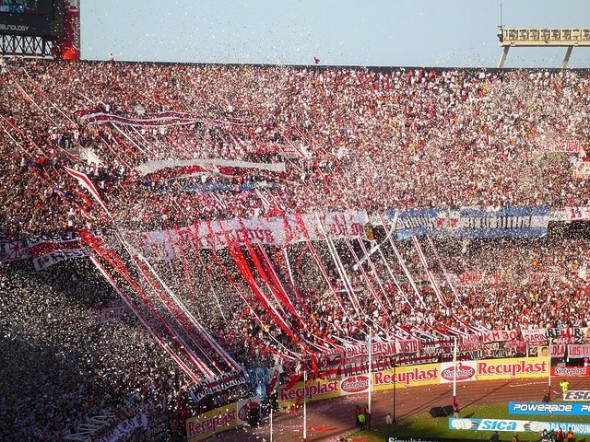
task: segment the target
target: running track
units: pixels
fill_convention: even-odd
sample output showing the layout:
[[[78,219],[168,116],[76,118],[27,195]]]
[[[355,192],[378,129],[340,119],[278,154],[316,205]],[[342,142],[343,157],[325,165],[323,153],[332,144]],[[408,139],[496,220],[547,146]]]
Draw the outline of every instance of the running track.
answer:
[[[491,403],[507,403],[511,401],[540,401],[547,390],[548,379],[533,379],[469,382],[457,383],[457,400],[461,408],[461,415],[469,414],[469,406]],[[307,405],[307,442],[321,442],[336,441],[338,436],[355,429],[355,405],[363,407],[367,404],[367,395],[363,394],[316,402]],[[452,401],[452,383],[422,387],[396,387],[396,416],[398,420],[414,414],[427,413],[432,407],[450,405]],[[303,440],[303,417],[302,410],[289,414],[275,413],[273,421],[273,442],[299,442]],[[216,442],[244,442],[270,440],[270,426],[266,423],[257,429],[244,429],[226,432],[210,439]],[[377,424],[384,424],[386,413],[393,412],[393,390],[372,393],[372,423]],[[571,390],[590,390],[590,378],[568,378]],[[559,400],[561,396],[559,385],[563,378],[552,378],[553,400]],[[447,425],[446,419],[438,418],[441,424]]]

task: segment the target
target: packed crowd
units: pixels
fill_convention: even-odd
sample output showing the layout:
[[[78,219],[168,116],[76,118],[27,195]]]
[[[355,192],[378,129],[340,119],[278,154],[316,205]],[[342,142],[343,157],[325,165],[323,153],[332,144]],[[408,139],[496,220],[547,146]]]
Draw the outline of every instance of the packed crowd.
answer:
[[[78,208],[88,209],[72,189],[71,179],[58,166],[74,167],[89,173],[118,223],[135,227],[147,224],[186,224],[195,219],[257,215],[286,211],[444,207],[501,207],[534,205],[583,206],[588,203],[586,178],[572,179],[574,165],[586,155],[550,153],[566,141],[578,141],[585,147],[589,81],[584,71],[516,71],[396,69],[303,69],[271,67],[127,64],[119,63],[69,63],[11,60],[2,68],[2,111],[3,195],[2,221],[13,234],[35,232],[41,229],[86,228],[88,220]],[[252,169],[229,175],[212,171],[178,177],[144,175],[136,168],[146,162],[201,159],[241,160],[256,163],[286,163],[284,174]],[[191,113],[196,119],[179,125],[159,126],[90,123],[81,116],[94,111],[142,120],[163,112]],[[18,209],[23,198],[35,211],[25,220]],[[204,183],[226,186],[216,192],[202,192]],[[93,164],[80,160],[82,152],[91,153]]]
[[[3,437],[18,435],[20,440],[60,440],[90,416],[119,413],[132,405],[150,404],[168,409],[172,419],[183,419],[199,410],[215,407],[253,393],[252,385],[239,386],[195,401],[188,393],[194,383],[168,356],[127,309],[125,314],[102,321],[98,320],[100,310],[119,307],[120,300],[85,258],[61,263],[43,272],[35,272],[27,261],[4,264],[0,278],[0,329],[3,360],[0,387],[2,401]],[[388,340],[392,335],[442,339],[455,335],[453,331],[472,332],[461,320],[493,330],[571,326],[586,327],[590,323],[586,271],[587,240],[584,235],[553,233],[546,238],[534,240],[480,240],[468,245],[456,240],[435,240],[442,264],[436,264],[431,253],[428,258],[440,284],[447,306],[443,307],[433,292],[410,241],[398,242],[399,251],[418,288],[415,294],[387,241],[382,243],[383,259],[373,258],[377,276],[385,289],[376,297],[343,249],[343,242],[337,243],[361,309],[357,312],[342,287],[338,289],[344,312],[313,261],[304,257],[297,263],[295,257],[304,253],[303,247],[294,245],[288,252],[296,268],[294,282],[300,297],[289,291],[299,312],[309,320],[306,328],[279,303],[275,304],[302,340],[320,352],[326,338],[343,345],[363,342],[370,330],[379,339]],[[197,298],[184,289],[177,262],[160,262],[157,271],[223,347],[246,368],[281,366],[286,375],[301,370],[300,358],[282,358],[280,354],[297,355],[298,347],[250,292],[243,300],[216,265],[208,270],[196,267],[189,270],[205,278]],[[230,257],[220,252],[222,263],[239,280]],[[339,278],[334,266],[327,265],[332,283],[338,288]],[[325,246],[317,246],[321,260],[327,263],[331,258]],[[390,267],[401,290],[395,288],[386,266]],[[453,277],[445,283],[440,265]],[[280,278],[286,281],[289,277],[276,265]],[[202,264],[210,252],[200,251]],[[249,291],[242,281],[239,285],[244,294]],[[470,280],[461,280],[462,275],[473,275]]]
[[[394,69],[299,69],[282,67],[164,65],[110,63],[68,63],[14,59],[3,61],[0,83],[0,185],[2,239],[14,239],[51,231],[92,231],[105,238],[113,250],[121,250],[115,236],[122,230],[173,229],[199,220],[274,215],[286,212],[476,207],[483,209],[532,205],[589,206],[587,178],[572,174],[579,162],[585,161],[590,80],[585,72]],[[545,238],[530,240],[479,240],[469,243],[452,240],[388,241],[380,231],[378,252],[368,257],[360,240],[292,244],[284,251],[267,245],[268,260],[259,257],[264,271],[254,271],[253,253],[242,263],[227,249],[190,251],[180,260],[152,261],[144,274],[138,262],[126,278],[111,265],[112,277],[168,347],[182,348],[177,337],[195,345],[194,354],[217,376],[232,370],[232,358],[243,368],[280,365],[287,372],[299,370],[304,355],[317,354],[365,341],[369,331],[378,339],[439,339],[486,330],[516,330],[520,328],[587,327],[590,321],[586,277],[587,239],[559,231]],[[25,263],[6,264],[0,279],[0,326],[3,361],[0,384],[0,418],[10,423],[1,429],[0,436],[19,434],[22,440],[58,440],[92,414],[115,413],[133,403],[156,403],[187,414],[204,404],[187,394],[192,380],[131,314],[99,324],[88,310],[118,299],[86,258],[34,273]],[[94,184],[109,214],[63,168],[84,172]],[[143,174],[138,166],[182,160],[191,166],[180,175],[170,168]],[[188,122],[156,126],[144,122],[163,113],[191,114]],[[88,116],[99,112],[137,123],[88,123]],[[581,152],[558,153],[555,147],[568,140],[581,141]],[[199,323],[224,350],[219,352],[194,325]],[[207,160],[219,167],[193,173],[190,168]],[[230,391],[224,401],[249,393],[240,387]],[[283,286],[280,291],[265,279],[273,272]],[[250,265],[254,280],[244,279],[244,265]],[[177,324],[178,336],[168,330],[165,322]],[[283,171],[256,166],[285,164]],[[475,283],[462,280],[465,275],[478,275]],[[220,405],[207,397],[205,407]],[[246,167],[225,166],[239,161]],[[158,283],[167,290],[152,289]]]
[[[118,416],[121,411],[137,403],[161,407],[178,407],[177,393],[188,386],[187,380],[145,330],[137,326],[137,321],[128,314],[114,320],[98,321],[96,313],[111,307],[117,308],[119,301],[86,261],[78,260],[55,268],[50,272],[35,272],[29,261],[5,265],[0,276],[0,341],[2,360],[0,387],[0,413],[3,423],[0,433],[0,439],[30,441],[42,440],[57,441],[74,432],[88,417],[108,415]]]

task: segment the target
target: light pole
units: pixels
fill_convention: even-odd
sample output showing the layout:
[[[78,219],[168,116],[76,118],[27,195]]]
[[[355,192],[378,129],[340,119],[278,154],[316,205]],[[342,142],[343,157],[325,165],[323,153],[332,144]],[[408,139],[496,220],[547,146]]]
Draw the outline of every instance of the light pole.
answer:
[[[303,401],[303,442],[307,442],[307,413],[306,408],[307,386],[307,367],[305,367],[304,370],[304,387],[303,392],[304,396]]]
[[[552,395],[552,376],[551,369],[552,347],[552,339],[550,335],[548,345],[548,395],[549,401],[551,401]]]
[[[457,374],[457,339],[458,338],[454,337],[453,358],[453,407],[457,406],[456,390]]]
[[[371,399],[372,377],[372,333],[373,332],[369,331],[368,340],[368,409],[367,424],[370,431],[371,428]]]
[[[270,412],[270,442],[273,442],[273,410],[272,405],[271,403]]]
[[[396,364],[396,360],[394,357],[393,364],[393,412],[392,423],[396,423],[396,386],[397,382],[396,375],[396,368],[397,362]]]

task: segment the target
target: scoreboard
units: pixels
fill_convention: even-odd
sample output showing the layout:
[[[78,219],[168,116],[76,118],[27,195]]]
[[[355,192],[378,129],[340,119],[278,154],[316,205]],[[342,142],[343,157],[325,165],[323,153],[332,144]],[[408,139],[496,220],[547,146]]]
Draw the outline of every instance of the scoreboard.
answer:
[[[8,35],[41,36],[53,37],[60,36],[63,32],[63,26],[64,4],[63,0],[0,0],[0,34]]]

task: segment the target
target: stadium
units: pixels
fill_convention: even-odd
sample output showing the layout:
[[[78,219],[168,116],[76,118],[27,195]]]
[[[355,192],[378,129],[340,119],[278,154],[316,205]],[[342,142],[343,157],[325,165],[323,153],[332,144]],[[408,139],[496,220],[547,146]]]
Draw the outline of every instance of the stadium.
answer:
[[[500,429],[503,438],[540,439],[542,432],[575,427],[576,437],[590,436],[590,296],[589,278],[590,162],[589,130],[590,78],[586,69],[527,69],[238,65],[84,61],[79,59],[79,10],[75,1],[0,1],[1,42],[0,75],[0,352],[0,440],[116,442],[226,440],[315,441],[369,439],[359,426],[382,431],[387,440],[394,440],[396,423],[421,412],[467,441]],[[470,406],[501,403],[514,417],[467,413]],[[553,422],[557,413],[577,419]],[[518,414],[543,416],[519,421]],[[420,432],[402,437],[425,438]]]

